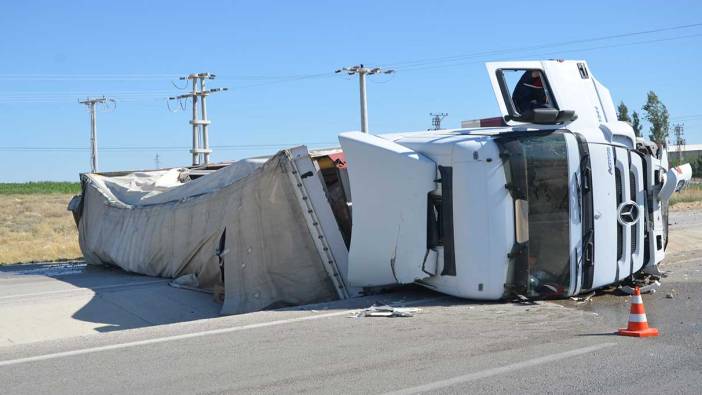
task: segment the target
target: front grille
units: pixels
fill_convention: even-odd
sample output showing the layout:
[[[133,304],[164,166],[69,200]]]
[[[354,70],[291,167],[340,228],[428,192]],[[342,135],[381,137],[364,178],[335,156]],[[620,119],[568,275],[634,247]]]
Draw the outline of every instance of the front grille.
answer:
[[[623,189],[621,173],[618,167],[615,170],[616,193],[616,201],[618,207],[623,201]]]
[[[637,248],[637,244],[638,228],[641,223],[641,218],[638,223],[631,227],[631,253],[634,254]],[[636,178],[633,172],[629,172],[630,186],[630,199],[637,202],[637,197]],[[639,213],[640,217],[643,213]]]
[[[629,196],[631,200],[636,201],[637,193],[636,184],[636,180],[635,176],[633,172],[629,172],[629,176],[630,184],[629,182],[630,188],[630,192]]]
[[[623,195],[622,197],[623,190],[621,173],[619,168],[615,168],[616,197],[616,201],[617,213],[619,207],[623,200]],[[617,221],[617,260],[621,260],[623,256],[623,236],[624,228],[622,224]]]

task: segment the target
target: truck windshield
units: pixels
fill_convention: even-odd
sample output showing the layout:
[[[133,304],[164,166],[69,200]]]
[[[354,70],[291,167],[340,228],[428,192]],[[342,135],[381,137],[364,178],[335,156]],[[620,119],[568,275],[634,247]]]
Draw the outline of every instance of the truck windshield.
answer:
[[[525,200],[527,208],[528,240],[522,242],[517,248],[520,252],[514,262],[514,280],[517,289],[532,297],[554,297],[567,295],[570,284],[570,224],[569,215],[570,211],[568,158],[566,140],[562,131],[553,133],[511,138],[502,147],[507,153],[509,165],[505,166],[510,182],[510,190],[515,200]]]

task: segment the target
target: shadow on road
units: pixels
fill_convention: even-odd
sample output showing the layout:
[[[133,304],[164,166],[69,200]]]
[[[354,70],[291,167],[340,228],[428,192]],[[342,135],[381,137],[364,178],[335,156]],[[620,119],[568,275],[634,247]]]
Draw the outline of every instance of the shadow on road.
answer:
[[[32,264],[0,266],[0,315],[4,318],[0,324],[0,331],[9,342],[21,342],[98,332],[105,332],[218,317],[221,306],[213,300],[212,294],[170,287],[167,279],[131,274],[115,268],[87,265],[82,261],[45,264]]]

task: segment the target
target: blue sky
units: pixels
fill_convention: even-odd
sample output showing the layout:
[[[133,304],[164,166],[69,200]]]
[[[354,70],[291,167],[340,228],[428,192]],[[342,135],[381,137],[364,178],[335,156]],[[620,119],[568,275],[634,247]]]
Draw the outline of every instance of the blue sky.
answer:
[[[396,66],[396,75],[372,77],[368,85],[370,130],[375,133],[426,129],[431,126],[429,112],[448,112],[444,127],[458,127],[461,120],[497,115],[498,111],[483,65],[484,61],[552,58],[587,59],[593,74],[610,89],[616,101],[623,100],[633,110],[642,107],[648,90],[654,90],[668,107],[672,120],[685,122],[688,143],[702,143],[702,110],[699,105],[702,82],[702,26],[559,46],[551,44],[693,24],[702,23],[702,2],[692,1],[469,2],[465,1],[245,1],[182,2],[173,0],[136,2],[54,1],[6,2],[0,15],[0,126],[0,164],[4,169],[0,182],[40,180],[77,180],[78,173],[89,170],[89,116],[77,100],[88,95],[109,95],[118,99],[116,111],[97,113],[101,171],[153,168],[158,153],[161,166],[178,166],[190,164],[191,129],[187,123],[190,112],[168,112],[165,97],[183,93],[170,83],[180,75],[208,70],[219,77],[209,85],[231,89],[208,99],[212,146],[228,146],[214,151],[213,161],[272,153],[279,145],[307,143],[312,147],[335,144],[338,132],[359,129],[357,80],[332,73],[335,68],[356,64]],[[433,60],[461,55],[460,61]]]

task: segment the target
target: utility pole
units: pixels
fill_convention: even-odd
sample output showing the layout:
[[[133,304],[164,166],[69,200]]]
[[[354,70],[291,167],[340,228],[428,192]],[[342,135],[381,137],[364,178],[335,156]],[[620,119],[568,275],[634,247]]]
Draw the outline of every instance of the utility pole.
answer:
[[[90,114],[91,130],[90,138],[91,148],[91,172],[95,174],[98,170],[98,157],[97,140],[96,117],[96,104],[104,104],[108,101],[114,102],[114,100],[104,97],[97,98],[87,98],[79,103],[87,106],[89,110]]]
[[[158,152],[155,156],[155,166],[157,170],[160,169],[160,158]]]
[[[684,146],[686,142],[684,138],[684,123],[679,123],[674,126],[675,143],[677,146],[679,157],[680,162],[684,161],[683,160],[683,156]]]
[[[440,130],[441,128],[441,123],[444,118],[449,115],[446,113],[429,113],[432,118],[432,123],[433,129],[431,130]]]
[[[359,77],[360,101],[361,119],[361,131],[364,133],[368,133],[367,107],[366,84],[366,75],[371,75],[383,73],[384,74],[390,74],[394,72],[392,69],[384,70],[379,67],[365,67],[361,64],[355,66],[342,68],[335,71],[335,73],[345,72],[349,75],[353,75],[357,74]]]
[[[192,92],[174,97],[169,97],[169,100],[178,100],[192,98],[192,118],[189,122],[192,126],[192,142],[193,146],[190,152],[192,153],[192,165],[197,166],[203,164],[208,166],[212,150],[209,148],[209,139],[207,127],[211,122],[207,119],[206,104],[206,100],[207,96],[213,93],[228,90],[228,88],[216,88],[207,90],[205,81],[215,79],[216,75],[208,73],[194,73],[180,78],[180,80],[192,81]],[[201,118],[198,117],[198,101],[200,101]]]

